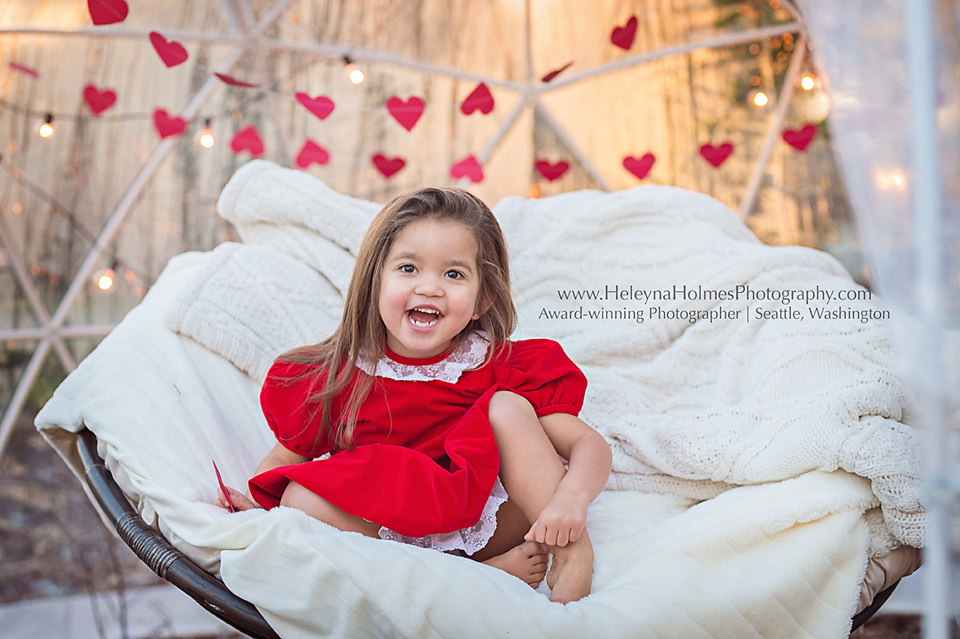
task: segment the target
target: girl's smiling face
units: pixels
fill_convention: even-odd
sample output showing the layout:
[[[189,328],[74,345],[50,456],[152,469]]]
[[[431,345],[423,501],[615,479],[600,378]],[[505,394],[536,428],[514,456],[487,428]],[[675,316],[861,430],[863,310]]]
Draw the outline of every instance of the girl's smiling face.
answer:
[[[411,222],[397,235],[384,264],[379,297],[379,311],[387,332],[387,346],[397,355],[410,358],[428,358],[442,353],[471,320],[477,318],[477,303],[480,290],[480,276],[477,264],[477,244],[470,229],[462,224],[427,218]]]

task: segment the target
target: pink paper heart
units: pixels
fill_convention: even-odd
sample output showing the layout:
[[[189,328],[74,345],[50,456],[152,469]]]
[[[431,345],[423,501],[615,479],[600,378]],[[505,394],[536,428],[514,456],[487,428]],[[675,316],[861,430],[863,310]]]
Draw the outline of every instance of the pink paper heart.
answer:
[[[8,65],[12,69],[30,76],[36,79],[40,79],[40,73],[31,67],[13,62],[9,62]]]
[[[309,139],[307,139],[297,155],[295,162],[299,168],[307,168],[310,164],[315,163],[320,165],[324,165],[328,163],[330,158],[329,154],[326,149]]]
[[[481,165],[474,155],[472,155],[454,164],[451,168],[450,173],[453,178],[460,179],[465,177],[470,179],[474,183],[480,183],[484,178],[483,170]]]
[[[809,123],[799,129],[786,129],[782,135],[782,139],[792,147],[801,152],[805,152],[810,143],[814,140],[818,132],[818,128],[815,124]]]
[[[228,75],[214,72],[214,75],[222,81],[229,85],[239,87],[254,88],[258,85],[241,81],[234,78]]]
[[[159,32],[153,31],[148,34],[151,42],[161,59],[168,68],[179,65],[188,59],[188,52],[179,42],[171,40],[166,40]]]
[[[641,180],[645,178],[654,164],[656,159],[652,153],[647,153],[640,158],[630,156],[623,158],[623,165],[625,169]]]
[[[556,77],[561,73],[573,65],[573,61],[567,63],[561,67],[550,72],[545,75],[541,78],[541,82],[548,83]]]
[[[179,117],[175,117],[171,118],[166,110],[162,109],[157,109],[154,113],[154,120],[156,128],[161,139],[172,136],[178,135],[184,132],[187,126],[187,121]]]
[[[129,9],[127,3],[123,0],[87,0],[88,9],[94,25],[104,25],[122,22],[127,17]]]
[[[616,26],[611,33],[611,42],[615,45],[625,50],[629,50],[633,43],[637,29],[638,21],[636,16],[632,16],[623,27]]]
[[[412,96],[406,101],[404,101],[395,95],[387,100],[387,110],[399,124],[410,132],[421,116],[425,107],[425,103],[420,97]]]
[[[700,149],[700,153],[703,158],[715,168],[719,168],[734,151],[734,145],[729,142],[723,142],[720,146],[716,147],[709,143],[702,145]]]
[[[556,180],[566,173],[570,166],[568,162],[561,160],[554,164],[552,164],[546,160],[542,159],[535,162],[535,167],[540,174],[546,179],[551,182]]]
[[[320,95],[315,98],[311,98],[308,94],[298,91],[295,95],[296,99],[309,111],[321,120],[324,120],[334,110],[335,106],[334,101],[325,96]]]
[[[235,134],[230,144],[232,150],[236,155],[244,151],[249,151],[253,157],[257,157],[263,154],[264,150],[264,144],[260,136],[258,131],[254,125],[250,125]]]
[[[494,99],[487,86],[481,82],[477,86],[466,98],[461,105],[461,110],[465,115],[469,115],[478,110],[483,114],[488,114],[494,109]]]
[[[405,161],[399,157],[389,159],[385,156],[381,154],[377,154],[372,157],[372,161],[374,165],[385,178],[389,178],[402,169],[405,165]]]
[[[116,102],[117,96],[114,91],[107,89],[101,91],[91,84],[87,84],[84,89],[83,94],[84,100],[94,115],[98,116],[104,111],[109,108]]]

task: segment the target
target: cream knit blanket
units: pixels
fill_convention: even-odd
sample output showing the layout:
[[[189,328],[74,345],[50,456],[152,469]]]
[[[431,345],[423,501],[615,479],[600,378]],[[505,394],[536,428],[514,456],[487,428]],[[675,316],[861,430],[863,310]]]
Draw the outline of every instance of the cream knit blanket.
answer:
[[[891,345],[882,309],[828,254],[804,248],[764,246],[724,205],[705,195],[669,187],[650,186],[611,194],[584,191],[538,200],[508,198],[494,208],[511,249],[511,271],[521,323],[517,338],[541,336],[559,340],[590,381],[582,417],[606,436],[614,450],[614,468],[607,488],[669,493],[705,500],[732,487],[778,481],[813,471],[843,470],[869,479],[882,508],[866,513],[871,532],[870,554],[881,555],[898,544],[923,546],[926,521],[921,501],[920,448],[913,429],[904,423],[905,396],[892,371]],[[256,160],[240,169],[223,191],[217,210],[237,227],[247,246],[217,249],[222,253],[183,291],[166,316],[167,327],[192,337],[261,381],[271,361],[283,350],[320,339],[333,330],[358,243],[378,206],[336,193],[311,176]],[[243,271],[257,274],[250,280],[235,277]]]

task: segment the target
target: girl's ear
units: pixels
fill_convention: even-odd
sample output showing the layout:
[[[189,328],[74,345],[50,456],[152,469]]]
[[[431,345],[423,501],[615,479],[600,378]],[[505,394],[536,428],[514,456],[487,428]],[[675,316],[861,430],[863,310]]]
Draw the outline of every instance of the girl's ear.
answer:
[[[479,300],[475,310],[477,311],[472,317],[473,320],[477,320],[487,312],[496,300],[496,294],[491,293]]]

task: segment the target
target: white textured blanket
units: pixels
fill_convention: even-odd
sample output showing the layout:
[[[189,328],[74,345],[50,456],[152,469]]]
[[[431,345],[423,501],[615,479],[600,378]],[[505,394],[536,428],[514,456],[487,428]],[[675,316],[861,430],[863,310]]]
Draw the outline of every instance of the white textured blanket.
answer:
[[[583,416],[612,440],[616,460],[610,488],[656,490],[665,494],[606,490],[591,507],[588,521],[597,550],[593,594],[563,607],[498,570],[454,557],[341,532],[288,508],[229,514],[214,507],[216,483],[210,459],[216,459],[228,484],[241,486],[273,442],[257,404],[259,379],[277,353],[332,330],[358,241],[377,206],[334,194],[305,174],[251,161],[230,181],[221,200],[220,213],[236,222],[247,245],[177,257],[141,304],[63,384],[37,418],[37,425],[77,469],[70,436],[85,425],[96,433],[109,467],[149,521],[194,559],[220,574],[232,591],[256,604],[282,637],[350,636],[737,637],[845,637],[869,554],[881,552],[897,540],[920,544],[923,531],[913,433],[899,422],[903,398],[889,371],[889,347],[881,322],[745,319],[746,299],[730,302],[561,299],[560,290],[655,290],[681,286],[720,290],[731,285],[855,288],[833,260],[812,250],[764,248],[720,203],[701,195],[657,186],[613,194],[585,192],[537,201],[507,200],[495,209],[510,243],[523,338],[540,335],[559,339],[591,380]],[[649,317],[649,308],[741,310],[740,319],[687,321]],[[576,319],[579,310],[615,312]]]

